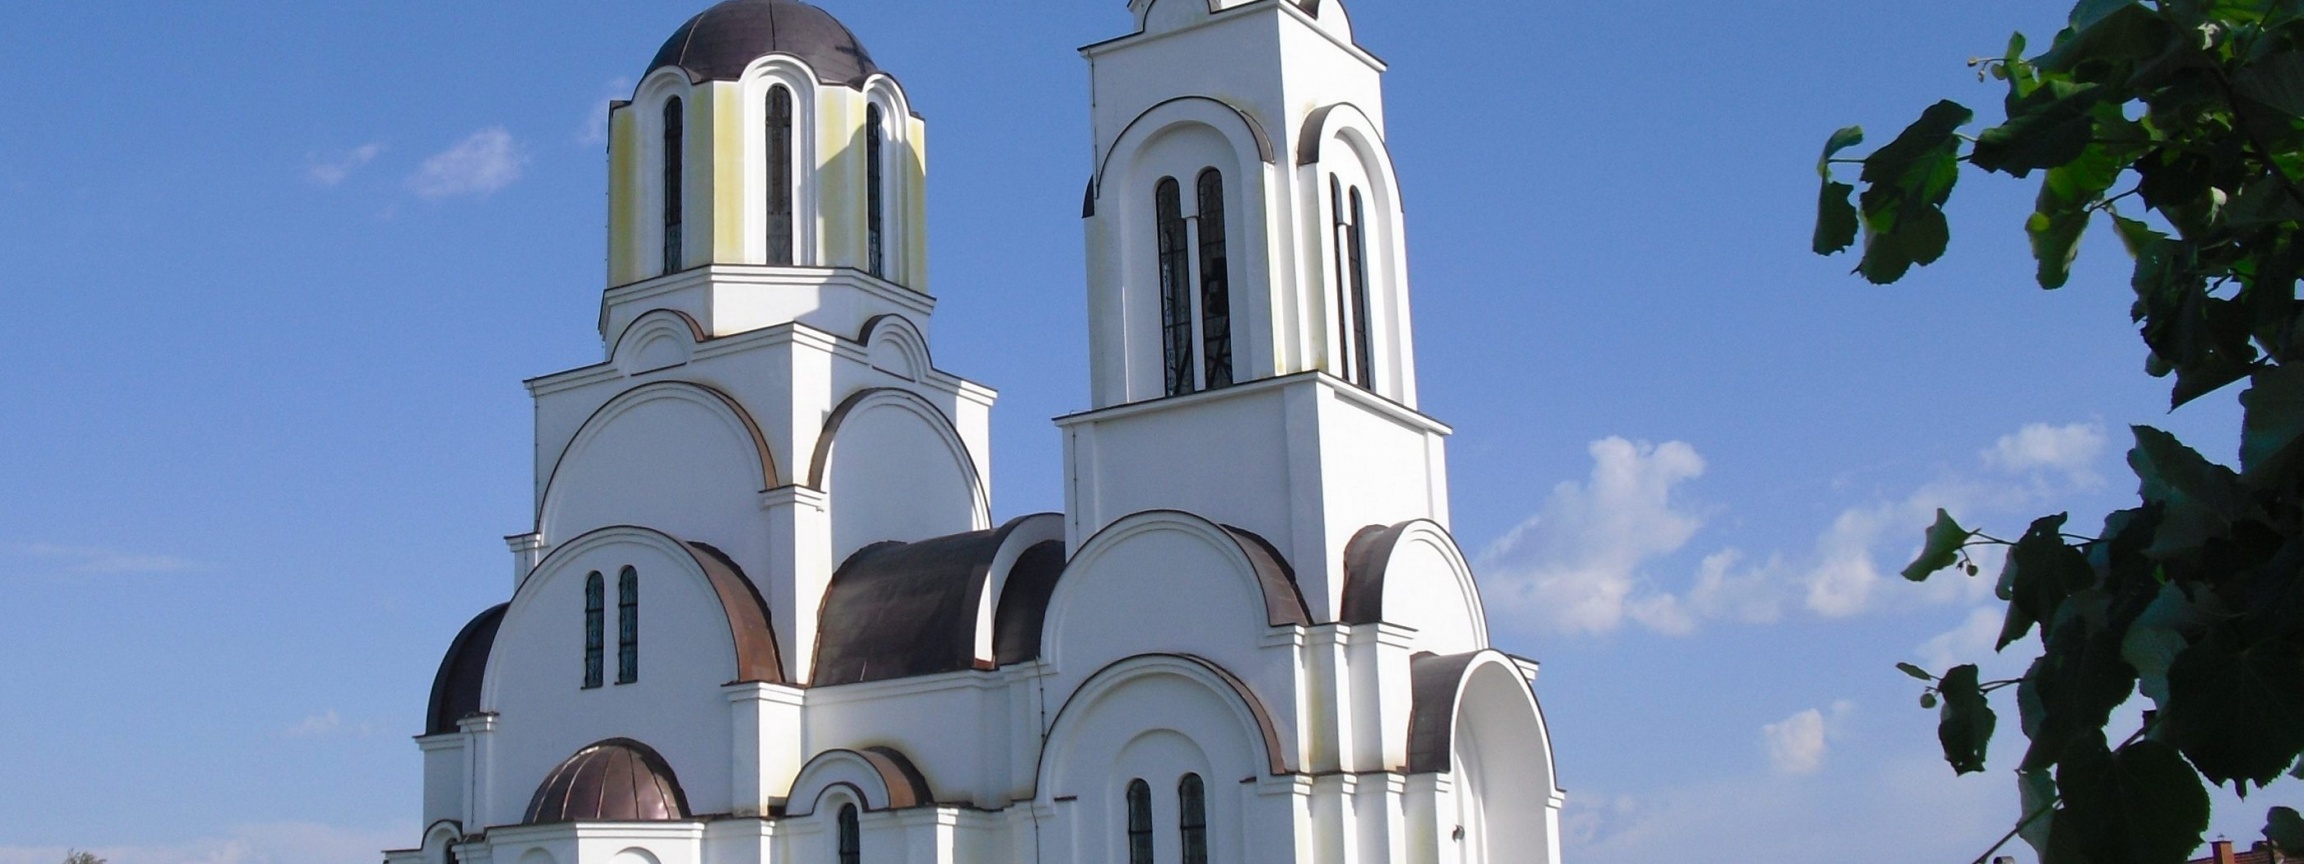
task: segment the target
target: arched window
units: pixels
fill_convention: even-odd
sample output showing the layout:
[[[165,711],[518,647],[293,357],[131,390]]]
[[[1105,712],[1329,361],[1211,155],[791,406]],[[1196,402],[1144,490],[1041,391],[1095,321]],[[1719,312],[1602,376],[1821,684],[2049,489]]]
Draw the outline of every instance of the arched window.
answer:
[[[860,849],[860,825],[858,808],[853,804],[844,804],[838,812],[837,823],[837,852],[838,864],[859,864],[861,858]]]
[[[1165,394],[1173,396],[1192,392],[1196,389],[1187,225],[1182,215],[1179,183],[1173,178],[1163,178],[1156,187],[1155,198]]]
[[[1198,774],[1187,774],[1181,779],[1178,789],[1182,854],[1182,864],[1208,864],[1208,838],[1205,784]]]
[[[585,620],[584,689],[603,687],[604,667],[604,589],[602,574],[594,570],[588,575],[585,587]]]
[[[884,256],[885,185],[883,159],[883,112],[877,104],[867,106],[866,118],[867,226],[867,270],[872,276],[881,277],[885,275]]]
[[[1201,341],[1204,348],[1205,375],[1204,388],[1213,389],[1233,384],[1232,352],[1223,178],[1219,171],[1211,167],[1200,174],[1197,181],[1200,284]]]
[[[1349,259],[1351,267],[1350,282],[1354,328],[1353,343],[1356,348],[1354,363],[1355,382],[1364,387],[1374,387],[1373,350],[1371,339],[1371,319],[1367,272],[1366,227],[1360,189],[1355,187],[1350,190],[1350,232]]]
[[[662,272],[668,274],[680,271],[683,260],[682,213],[683,209],[684,113],[682,101],[676,97],[667,101],[663,114],[663,153],[662,157],[663,223]]]
[[[638,636],[639,632],[638,609],[639,594],[637,573],[634,568],[627,566],[620,572],[618,613],[619,625],[619,669],[617,679],[618,684],[636,683],[638,676]]]
[[[1150,789],[1143,779],[1131,780],[1126,792],[1127,820],[1127,837],[1129,864],[1153,864],[1154,856]]]
[[[765,130],[767,198],[766,203],[766,263],[770,265],[790,265],[794,263],[793,103],[791,90],[780,84],[771,87],[767,97]]]

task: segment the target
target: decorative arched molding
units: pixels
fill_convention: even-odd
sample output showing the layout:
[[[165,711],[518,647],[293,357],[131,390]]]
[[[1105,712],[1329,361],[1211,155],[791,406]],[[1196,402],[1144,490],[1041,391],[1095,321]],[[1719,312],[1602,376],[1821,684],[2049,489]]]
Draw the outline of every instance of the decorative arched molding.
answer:
[[[587,418],[556,459],[540,500],[537,530],[542,533],[544,515],[550,512],[560,471],[572,454],[579,452],[618,417],[657,399],[678,399],[704,407],[731,424],[731,430],[750,442],[760,480],[760,492],[780,486],[778,465],[761,427],[734,398],[712,387],[692,382],[667,381],[646,384],[627,390],[606,402]]]
[[[1170,129],[1180,125],[1202,125],[1212,128],[1235,146],[1240,165],[1277,164],[1272,139],[1254,117],[1237,106],[1207,96],[1184,96],[1168,99],[1144,111],[1128,124],[1105,152],[1091,183],[1091,209],[1095,200],[1101,198],[1106,176],[1118,154],[1133,151]],[[1261,197],[1262,191],[1259,184],[1246,190]]]
[[[992,668],[995,600],[1010,569],[1030,546],[1063,536],[1063,519],[1054,513],[1017,518],[998,528],[904,543],[891,541],[872,544],[854,553],[838,567],[824,593],[819,611],[814,667],[808,681],[820,687]]]
[[[865,346],[869,363],[875,368],[904,379],[917,382],[929,376],[934,367],[927,340],[915,323],[900,314],[891,313],[876,316],[866,321],[859,334],[857,341]]]
[[[544,587],[539,575],[556,573],[571,561],[605,547],[626,544],[648,547],[672,560],[690,565],[685,575],[704,580],[712,589],[726,620],[735,675],[733,683],[789,684],[769,607],[755,585],[725,553],[706,544],[683,541],[653,529],[634,526],[603,527],[559,545],[522,580],[505,614],[515,617]],[[491,705],[497,683],[495,669],[491,668],[486,688]],[[571,573],[583,568],[569,568]]]
[[[1092,572],[1105,557],[1134,537],[1156,532],[1173,532],[1193,537],[1231,559],[1236,577],[1249,580],[1262,598],[1269,627],[1308,626],[1311,618],[1292,569],[1269,542],[1249,531],[1213,523],[1195,514],[1173,510],[1142,511],[1115,521],[1083,543],[1065,570],[1066,577],[1076,573]],[[1060,579],[1047,607],[1054,612],[1043,625],[1043,636],[1062,622],[1067,579]]]
[[[893,747],[875,746],[858,750],[834,749],[817,754],[800,770],[791,787],[787,816],[806,817],[822,810],[828,796],[844,789],[856,798],[860,807],[867,812],[908,809],[935,805],[935,798],[925,776],[907,756]]]
[[[662,184],[664,107],[668,99],[678,97],[689,120],[685,128],[696,130],[697,90],[685,71],[673,66],[655,70],[640,81],[626,110],[632,110],[638,152],[631,164],[636,168],[623,201],[629,216],[626,258],[633,263],[634,281],[643,281],[688,268],[685,259],[670,267],[662,266],[664,190]],[[683,224],[706,224],[688,216],[698,195],[683,195]],[[687,157],[683,160],[684,174],[693,175],[694,166],[710,162]],[[693,155],[702,136],[689,135],[685,142],[688,157]],[[684,189],[701,188],[692,183],[683,182]],[[684,256],[694,245],[686,244]]]
[[[887,198],[883,205],[883,278],[889,282],[906,286],[919,285],[921,274],[913,271],[914,262],[909,251],[914,240],[914,232],[924,228],[911,222],[916,197],[925,193],[916,186],[916,177],[925,177],[925,159],[913,137],[909,121],[915,118],[907,96],[894,77],[876,72],[864,82],[861,89],[868,104],[879,106],[884,127],[882,131],[883,191]]]
[[[800,57],[777,52],[754,60],[741,76],[742,105],[739,114],[744,125],[746,191],[744,261],[765,266],[769,260],[766,239],[768,183],[766,127],[766,101],[772,86],[783,85],[792,96],[793,261],[791,266],[808,267],[820,266],[820,198],[822,191],[818,170],[819,74]]]
[[[692,358],[695,347],[711,339],[710,335],[693,317],[682,311],[658,308],[647,312],[632,320],[616,338],[610,350],[611,361],[628,377],[687,364]]]
[[[1498,688],[1489,692],[1512,696],[1501,701],[1519,715],[1481,719],[1507,724],[1524,721],[1529,727],[1521,731],[1541,754],[1543,778],[1548,790],[1558,789],[1547,722],[1520,666],[1502,652],[1486,650],[1450,656],[1419,654],[1411,660],[1413,699],[1410,720],[1408,750],[1408,774],[1453,773],[1455,745],[1466,718],[1462,709],[1475,687]]]
[[[434,822],[425,829],[420,849],[426,864],[449,864],[451,851],[450,847],[464,839],[460,820],[442,819]]]
[[[1270,776],[1291,774],[1278,725],[1265,705],[1241,679],[1211,661],[1190,654],[1139,654],[1110,664],[1095,673],[1066,699],[1045,737],[1036,772],[1038,794],[1046,794],[1053,786],[1059,760],[1051,757],[1058,748],[1068,746],[1077,736],[1076,728],[1100,701],[1124,686],[1143,679],[1164,676],[1186,680],[1214,695],[1229,709],[1237,728],[1265,759],[1263,767]]]
[[[1385,602],[1393,587],[1388,583],[1392,565],[1404,550],[1421,546],[1435,552],[1444,561],[1474,629],[1474,644],[1485,649],[1489,644],[1484,605],[1475,576],[1461,549],[1447,529],[1430,519],[1416,519],[1390,526],[1367,526],[1350,539],[1344,553],[1345,583],[1342,594],[1339,622],[1347,624],[1409,623],[1386,617]]]
[[[1377,350],[1372,354],[1374,381],[1368,385],[1377,393],[1412,408],[1416,403],[1404,233],[1404,209],[1400,182],[1380,128],[1364,110],[1350,103],[1336,103],[1311,112],[1300,131],[1297,154],[1302,204],[1325,226],[1337,218],[1329,177],[1340,175],[1356,188],[1363,177],[1367,183],[1362,225],[1369,287],[1369,339]],[[1341,258],[1336,230],[1323,230],[1318,241],[1323,301],[1332,307],[1339,275],[1333,269]],[[1332,343],[1338,312],[1331,307],[1323,326],[1330,329]]]
[[[820,492],[830,492],[826,485],[832,461],[837,456],[837,435],[847,419],[868,409],[883,406],[899,407],[916,414],[935,430],[950,450],[950,455],[962,469],[972,491],[977,524],[989,522],[989,502],[983,479],[976,470],[974,458],[949,417],[939,408],[911,391],[895,388],[869,388],[848,396],[830,415],[818,437],[806,486]]]

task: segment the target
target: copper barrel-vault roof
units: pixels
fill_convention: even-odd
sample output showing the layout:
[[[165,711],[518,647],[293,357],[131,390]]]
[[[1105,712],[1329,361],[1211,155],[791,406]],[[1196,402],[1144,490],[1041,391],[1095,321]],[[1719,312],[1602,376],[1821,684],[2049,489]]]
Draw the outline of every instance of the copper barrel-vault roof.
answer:
[[[1408,747],[1409,774],[1445,773],[1451,771],[1454,723],[1459,692],[1467,669],[1481,652],[1442,656],[1425,652],[1411,658],[1412,700]]]
[[[658,52],[648,71],[674,66],[684,68],[692,82],[737,80],[753,61],[772,54],[796,56],[814,69],[821,83],[855,86],[880,70],[851,31],[823,9],[795,0],[728,0],[703,11],[676,30]]]
[[[726,615],[735,652],[737,682],[788,683],[767,604],[754,585],[728,555],[714,547],[700,542],[685,542],[692,555],[711,583]]]
[[[1043,627],[1049,602],[1067,563],[1063,541],[1051,540],[1034,545],[1021,554],[1009,573],[996,608],[994,644],[996,663],[1003,666],[1035,660],[1041,656]]]
[[[553,770],[535,792],[522,823],[529,825],[592,821],[625,822],[674,821],[689,818],[686,799],[671,768],[656,751],[639,742],[626,739],[612,739],[585,747]]]
[[[1024,520],[1018,519],[996,529],[935,538],[912,543],[882,542],[856,552],[835,572],[823,601],[812,686],[830,686],[974,669],[977,615],[988,581],[990,564],[1010,535]]]
[[[482,686],[493,644],[509,604],[499,604],[483,612],[468,623],[453,640],[436,673],[427,710],[425,735],[457,733],[459,720],[480,710]]]

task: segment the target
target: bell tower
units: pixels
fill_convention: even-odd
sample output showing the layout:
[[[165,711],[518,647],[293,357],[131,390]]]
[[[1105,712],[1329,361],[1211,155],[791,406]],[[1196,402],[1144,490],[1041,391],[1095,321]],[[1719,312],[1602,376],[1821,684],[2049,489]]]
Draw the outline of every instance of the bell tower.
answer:
[[[1128,514],[1155,509],[1191,510],[1258,534],[1291,560],[1315,620],[1331,620],[1341,602],[1343,549],[1360,529],[1418,519],[1447,523],[1443,424],[1418,413],[1399,187],[1384,141],[1383,62],[1356,44],[1340,0],[1131,0],[1137,33],[1085,47],[1094,89],[1094,159],[1084,207],[1088,254],[1092,412],[1059,420],[1066,433],[1073,544]]]

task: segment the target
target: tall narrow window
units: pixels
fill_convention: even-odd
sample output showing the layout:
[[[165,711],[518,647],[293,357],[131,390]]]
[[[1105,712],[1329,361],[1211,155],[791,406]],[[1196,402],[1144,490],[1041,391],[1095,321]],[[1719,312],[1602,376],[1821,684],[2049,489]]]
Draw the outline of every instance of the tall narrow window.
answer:
[[[1154,856],[1150,788],[1143,779],[1131,780],[1126,793],[1127,819],[1127,837],[1129,864],[1153,864]]]
[[[1355,187],[1350,190],[1350,217],[1349,238],[1350,285],[1352,296],[1353,345],[1356,349],[1354,360],[1355,382],[1364,387],[1374,387],[1373,353],[1371,341],[1370,304],[1367,273],[1366,230],[1361,192]]]
[[[885,276],[884,259],[885,186],[883,160],[883,113],[878,105],[868,105],[866,114],[867,228],[868,253],[867,268],[869,273],[875,277]]]
[[[635,569],[627,566],[620,572],[618,613],[619,629],[619,666],[617,684],[628,684],[638,681],[638,638],[639,632],[638,609],[639,596],[638,577]]]
[[[1178,790],[1182,849],[1182,864],[1208,864],[1208,839],[1206,798],[1204,782],[1198,774],[1186,774],[1180,782]]]
[[[837,852],[838,864],[860,864],[860,826],[858,808],[853,804],[844,804],[838,812],[837,839]]]
[[[1182,215],[1179,182],[1173,178],[1163,178],[1156,187],[1155,200],[1165,394],[1173,396],[1196,390],[1187,225]]]
[[[595,570],[588,575],[585,587],[585,626],[584,687],[588,689],[602,687],[604,682],[604,587],[602,575]]]
[[[774,85],[769,91],[766,108],[766,169],[767,189],[766,212],[766,263],[770,265],[789,265],[794,263],[793,107],[791,90],[782,85]]]
[[[681,270],[683,257],[682,213],[683,209],[684,113],[682,102],[678,97],[666,102],[663,115],[662,166],[663,233],[662,270],[666,275]]]
[[[1205,374],[1204,387],[1211,389],[1227,386],[1233,382],[1224,191],[1222,174],[1212,167],[1202,172],[1197,181],[1200,282],[1201,339],[1204,351]]]
[[[1346,200],[1340,178],[1332,173],[1330,181],[1332,227],[1332,241],[1334,248],[1334,301],[1336,328],[1334,332],[1340,366],[1335,372],[1349,381],[1355,373],[1358,348],[1353,339],[1355,329],[1350,287],[1350,264],[1351,228],[1347,219]]]

